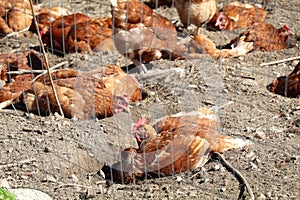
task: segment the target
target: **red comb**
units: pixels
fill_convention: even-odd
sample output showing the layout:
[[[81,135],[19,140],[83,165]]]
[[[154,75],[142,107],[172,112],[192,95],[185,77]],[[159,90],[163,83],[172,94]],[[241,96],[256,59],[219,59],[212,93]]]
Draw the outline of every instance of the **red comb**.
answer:
[[[286,23],[283,27],[283,29],[284,29],[289,33],[287,34],[294,35],[294,33],[289,27]]]
[[[288,27],[289,26],[285,24],[283,27],[283,28],[287,30],[292,30]]]
[[[138,119],[133,128],[135,130],[139,127],[145,125],[147,123],[147,119],[145,118],[141,118],[139,119]]]
[[[46,34],[47,31],[45,30],[41,30],[40,33],[41,36],[45,34]]]

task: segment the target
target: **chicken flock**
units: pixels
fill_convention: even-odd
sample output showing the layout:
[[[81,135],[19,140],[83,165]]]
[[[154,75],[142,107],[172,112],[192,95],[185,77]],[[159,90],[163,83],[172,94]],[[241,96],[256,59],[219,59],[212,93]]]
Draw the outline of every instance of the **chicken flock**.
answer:
[[[152,1],[154,7],[163,5],[175,6],[183,26],[187,28],[192,24],[199,28],[203,26],[212,31],[222,31],[246,28],[238,37],[232,39],[229,43],[218,48],[212,40],[198,31],[195,35],[182,38],[177,33],[177,27],[167,18],[157,13],[145,4],[138,0],[110,0],[112,17],[94,18],[82,13],[73,13],[63,7],[44,8],[34,5],[35,19],[33,18],[30,5],[28,0],[0,0],[0,36],[5,37],[9,34],[26,29],[33,34],[40,34],[43,43],[49,51],[61,55],[77,52],[92,54],[99,51],[108,52],[117,51],[121,54],[131,59],[141,73],[147,73],[149,69],[143,64],[160,59],[195,59],[206,54],[216,59],[234,57],[244,55],[254,50],[269,51],[288,49],[289,39],[294,33],[286,23],[283,27],[277,28],[263,21],[267,16],[267,11],[256,5],[232,2],[218,10],[216,0],[182,0],[168,1]],[[120,67],[113,64],[84,72],[71,69],[60,69],[47,73],[39,74],[33,72],[40,70],[44,71],[47,67],[43,58],[36,52],[31,49],[22,54],[8,53],[0,53],[0,70],[1,77],[0,106],[1,110],[13,104],[22,104],[29,111],[42,115],[59,112],[59,108],[51,84],[50,75],[53,79],[53,84],[64,114],[68,118],[86,119],[110,117],[119,112],[129,112],[129,103],[142,100],[140,85],[135,77],[124,72]],[[199,167],[205,164],[211,154],[245,146],[246,142],[241,139],[229,137],[220,133],[220,123],[218,115],[209,109],[202,108],[188,113],[180,113],[162,118],[148,124],[146,119],[141,119],[132,127],[132,133],[139,145],[138,149],[132,147],[122,150],[120,161],[114,165],[114,180],[122,182],[132,182],[147,175],[155,177],[162,175],[170,175]],[[289,76],[279,77],[266,87],[271,92],[287,97],[297,98],[300,94],[300,62]],[[35,70],[30,73],[20,73],[26,71]],[[39,24],[36,28],[35,21]]]

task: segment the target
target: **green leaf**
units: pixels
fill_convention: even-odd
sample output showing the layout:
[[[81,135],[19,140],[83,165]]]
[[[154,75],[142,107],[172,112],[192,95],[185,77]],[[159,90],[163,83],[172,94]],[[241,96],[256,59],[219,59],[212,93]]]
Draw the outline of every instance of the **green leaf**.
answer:
[[[0,200],[16,200],[16,198],[14,194],[10,193],[4,189],[5,188],[0,187]]]

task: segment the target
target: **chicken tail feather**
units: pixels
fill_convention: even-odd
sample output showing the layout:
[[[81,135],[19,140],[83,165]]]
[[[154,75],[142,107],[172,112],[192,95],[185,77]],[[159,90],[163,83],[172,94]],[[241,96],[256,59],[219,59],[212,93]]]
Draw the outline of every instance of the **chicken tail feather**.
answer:
[[[228,136],[221,135],[220,138],[219,143],[216,144],[214,150],[214,152],[224,152],[228,150],[239,148],[243,148],[249,144],[249,142],[245,141],[242,139],[237,138],[233,138]]]

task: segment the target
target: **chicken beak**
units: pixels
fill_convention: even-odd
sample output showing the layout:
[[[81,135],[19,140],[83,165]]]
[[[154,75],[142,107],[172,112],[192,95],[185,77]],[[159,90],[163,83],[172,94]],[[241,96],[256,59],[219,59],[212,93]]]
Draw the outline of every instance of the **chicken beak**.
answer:
[[[130,108],[128,107],[124,107],[123,110],[123,112],[128,113],[130,113]]]

